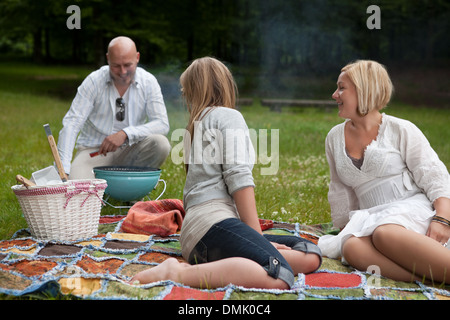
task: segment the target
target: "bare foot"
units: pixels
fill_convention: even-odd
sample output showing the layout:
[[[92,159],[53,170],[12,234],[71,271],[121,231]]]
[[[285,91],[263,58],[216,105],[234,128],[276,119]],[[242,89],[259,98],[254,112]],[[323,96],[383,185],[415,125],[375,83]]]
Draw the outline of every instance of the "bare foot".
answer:
[[[130,281],[131,284],[133,284],[137,281],[141,284],[145,284],[158,281],[165,280],[176,280],[180,268],[186,267],[175,258],[168,258],[157,266],[147,269],[136,274]]]

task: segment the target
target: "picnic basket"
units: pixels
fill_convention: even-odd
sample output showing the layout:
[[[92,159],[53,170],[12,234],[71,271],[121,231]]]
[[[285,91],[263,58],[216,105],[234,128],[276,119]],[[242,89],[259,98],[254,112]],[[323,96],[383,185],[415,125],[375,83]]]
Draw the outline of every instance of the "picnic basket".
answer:
[[[97,234],[103,195],[107,185],[106,180],[102,179],[91,179],[87,180],[69,180],[68,182],[51,185],[26,187],[22,185],[16,185],[11,187],[17,198],[29,228],[32,236],[39,239],[50,240],[73,240],[91,237]]]

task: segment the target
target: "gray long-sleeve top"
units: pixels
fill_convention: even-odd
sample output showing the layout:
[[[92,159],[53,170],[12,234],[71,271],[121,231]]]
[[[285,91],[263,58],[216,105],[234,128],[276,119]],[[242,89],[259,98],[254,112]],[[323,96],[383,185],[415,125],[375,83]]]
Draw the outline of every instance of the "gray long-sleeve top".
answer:
[[[246,122],[240,112],[234,109],[222,107],[213,107],[205,110],[206,114],[202,120],[196,123],[194,131],[194,137],[189,154],[189,168],[185,185],[183,198],[185,210],[192,206],[214,199],[232,199],[232,195],[235,191],[249,186],[254,187],[252,171],[255,160],[255,154]]]

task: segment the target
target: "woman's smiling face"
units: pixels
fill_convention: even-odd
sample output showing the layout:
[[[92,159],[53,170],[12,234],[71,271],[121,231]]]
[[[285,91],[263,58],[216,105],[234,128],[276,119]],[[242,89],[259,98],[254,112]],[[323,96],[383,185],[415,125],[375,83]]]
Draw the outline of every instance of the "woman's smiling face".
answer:
[[[331,97],[336,101],[338,105],[339,111],[338,115],[342,118],[351,118],[358,115],[357,111],[358,105],[358,99],[357,94],[356,87],[350,79],[346,74],[346,72],[342,72],[339,76],[337,82],[337,88]]]

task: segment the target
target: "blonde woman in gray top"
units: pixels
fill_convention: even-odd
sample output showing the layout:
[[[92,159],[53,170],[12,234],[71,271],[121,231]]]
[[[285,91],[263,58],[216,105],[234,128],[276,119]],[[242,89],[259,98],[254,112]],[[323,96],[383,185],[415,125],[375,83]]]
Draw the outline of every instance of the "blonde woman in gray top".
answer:
[[[231,73],[223,63],[214,58],[206,57],[194,61],[181,76],[180,80],[182,91],[190,116],[185,137],[185,160],[187,173],[184,191],[184,204],[186,213],[181,232],[182,255],[190,264],[182,263],[173,258],[166,260],[158,266],[139,273],[131,280],[146,283],[162,280],[171,280],[195,287],[217,288],[225,286],[230,283],[247,287],[288,289],[293,285],[295,274],[312,272],[319,268],[321,261],[320,251],[316,245],[306,240],[293,236],[279,236],[263,235],[259,222],[256,208],[252,171],[254,160],[254,151],[250,140],[246,123],[241,114],[234,109],[237,90]]]

